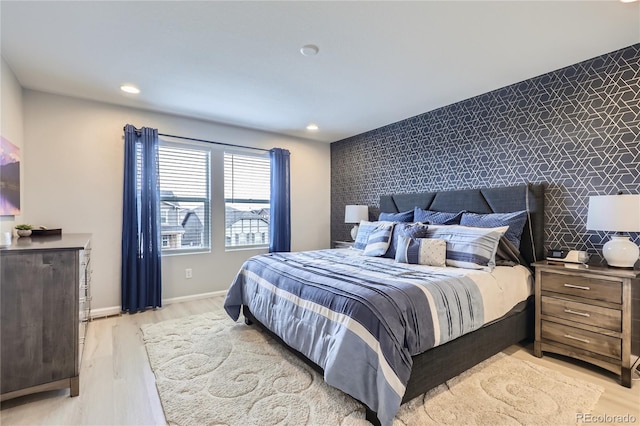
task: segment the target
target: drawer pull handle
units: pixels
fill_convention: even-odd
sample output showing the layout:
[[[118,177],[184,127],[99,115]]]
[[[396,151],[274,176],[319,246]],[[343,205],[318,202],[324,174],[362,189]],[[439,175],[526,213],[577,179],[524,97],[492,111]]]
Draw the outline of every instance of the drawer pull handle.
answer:
[[[588,344],[591,342],[587,339],[580,338],[572,336],[568,334],[565,334],[564,337],[570,339],[575,340]]]
[[[590,314],[588,313],[580,312],[569,309],[564,309],[564,312],[567,313],[582,316],[586,317],[590,317]]]
[[[590,290],[590,287],[575,285],[570,284],[566,283],[565,282],[564,287],[579,289],[582,290]]]

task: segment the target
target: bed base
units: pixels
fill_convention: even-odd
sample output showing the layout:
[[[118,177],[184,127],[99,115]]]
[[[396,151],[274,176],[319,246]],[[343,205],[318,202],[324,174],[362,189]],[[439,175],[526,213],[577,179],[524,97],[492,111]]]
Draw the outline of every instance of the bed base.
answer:
[[[465,335],[413,357],[413,366],[411,374],[402,403],[407,402],[454,377],[512,345],[525,340],[532,340],[534,332],[534,319],[533,296],[526,301],[521,303],[500,319],[475,331]],[[247,306],[243,306],[243,314],[247,325],[256,325],[280,343],[314,370],[324,376],[324,372],[322,368],[310,360],[302,353],[290,347],[279,337],[258,321],[252,314]],[[366,411],[366,420],[375,425],[380,425],[377,414],[364,404]]]

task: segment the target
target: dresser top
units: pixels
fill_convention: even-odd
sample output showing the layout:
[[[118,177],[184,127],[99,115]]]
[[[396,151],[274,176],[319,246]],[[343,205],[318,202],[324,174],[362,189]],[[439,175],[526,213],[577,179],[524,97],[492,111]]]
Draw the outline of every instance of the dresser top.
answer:
[[[573,263],[551,262],[546,260],[534,263],[531,265],[537,269],[551,271],[573,271],[581,273],[596,273],[615,277],[626,278],[635,278],[640,276],[640,269],[610,267],[605,264],[585,264],[587,265]]]
[[[57,249],[70,250],[81,250],[87,247],[91,238],[91,234],[85,233],[69,233],[65,234],[52,236],[45,236],[13,238],[10,247],[0,248],[0,252],[28,251],[39,250],[53,250]]]

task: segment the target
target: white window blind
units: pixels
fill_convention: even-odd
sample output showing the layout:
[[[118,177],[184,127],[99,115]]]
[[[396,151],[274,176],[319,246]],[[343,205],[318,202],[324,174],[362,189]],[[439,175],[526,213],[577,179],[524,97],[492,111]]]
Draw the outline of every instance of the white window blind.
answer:
[[[159,150],[159,169],[160,185],[161,191],[170,191],[174,193],[176,197],[208,199],[209,193],[209,154],[208,150],[191,149],[160,145]]]
[[[243,154],[236,154],[225,152],[225,201],[233,203],[251,201],[269,202],[270,198],[270,159],[264,155],[258,156]]]
[[[210,248],[210,154],[209,149],[195,146],[178,146],[161,142],[159,149],[159,171],[161,210],[161,230],[163,245],[163,251],[197,251]]]
[[[270,160],[267,153],[255,155],[243,153],[225,152],[224,156],[225,222],[226,247],[253,246],[265,246],[269,244],[270,194]]]

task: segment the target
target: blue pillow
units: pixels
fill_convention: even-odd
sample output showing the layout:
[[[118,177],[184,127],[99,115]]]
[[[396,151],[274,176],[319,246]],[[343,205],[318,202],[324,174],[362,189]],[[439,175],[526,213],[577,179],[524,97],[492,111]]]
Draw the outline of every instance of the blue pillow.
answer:
[[[397,213],[388,213],[384,212],[380,213],[379,218],[380,221],[404,222],[413,222],[414,212],[413,210]]]
[[[382,256],[388,249],[390,242],[394,224],[386,224],[383,222],[376,227],[369,235],[366,247],[364,248],[363,255],[368,256]]]
[[[395,259],[399,239],[401,236],[413,238],[424,238],[427,234],[428,225],[420,223],[397,223],[394,227],[390,244],[388,249],[384,256],[386,258]]]
[[[527,216],[526,210],[509,213],[493,213],[487,214],[463,213],[460,225],[485,228],[492,228],[504,226],[510,227],[505,234],[505,238],[513,244],[516,248],[520,248],[520,242]]]
[[[414,212],[414,216],[413,218],[415,222],[421,222],[430,224],[434,224],[451,225],[460,224],[461,219],[463,212],[454,213],[425,210],[419,207],[415,207]]]

